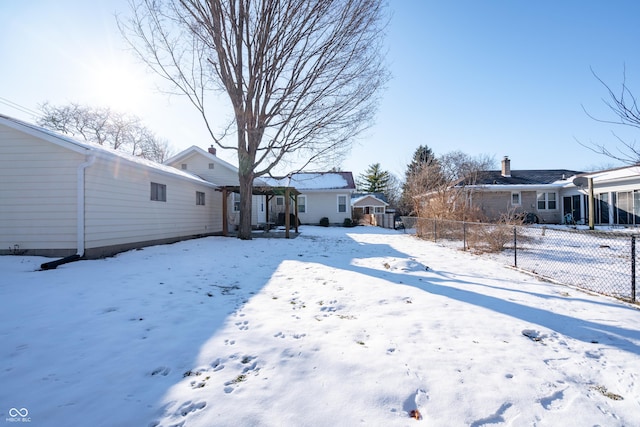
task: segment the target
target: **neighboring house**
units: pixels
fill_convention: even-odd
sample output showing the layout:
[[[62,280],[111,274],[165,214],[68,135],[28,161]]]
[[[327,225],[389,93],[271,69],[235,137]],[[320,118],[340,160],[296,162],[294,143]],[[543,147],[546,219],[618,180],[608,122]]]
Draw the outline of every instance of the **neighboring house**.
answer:
[[[582,172],[562,169],[546,170],[512,170],[509,158],[505,156],[502,161],[501,171],[482,171],[473,184],[464,184],[464,192],[470,200],[471,207],[477,209],[488,221],[495,221],[506,215],[530,213],[535,214],[540,222],[557,224],[564,222],[565,211],[562,202],[563,193],[574,177]]]
[[[203,179],[217,184],[222,187],[239,187],[238,169],[234,166],[217,157],[216,154],[216,149],[212,146],[206,151],[196,146],[191,146],[167,160],[163,163],[175,168],[192,173]],[[252,199],[252,225],[257,226],[266,222],[266,196],[262,195],[254,195]],[[230,193],[227,202],[227,220],[230,227],[233,227],[239,224],[239,217],[240,197],[240,193]],[[256,186],[266,185],[259,179],[255,183]]]
[[[385,199],[384,194],[380,193],[354,193],[351,200],[354,216],[358,216],[374,214],[385,214],[386,210],[389,205]]]
[[[148,245],[171,242],[204,235],[219,234],[222,230],[222,197],[215,184],[185,171],[129,155],[97,145],[79,141],[0,114],[0,254],[25,253],[30,255],[63,256],[79,255],[92,258],[114,254],[121,251]]]
[[[388,204],[383,193],[354,193],[351,200],[353,212],[353,218],[357,220],[359,224],[365,224],[385,227],[386,228],[394,228],[394,212],[387,212]]]
[[[573,219],[578,223],[584,224],[588,223],[589,213],[588,203],[589,187],[588,180],[591,179],[594,198],[594,225],[630,225],[635,226],[640,225],[640,166],[628,166],[613,169],[581,174],[564,188],[562,197],[563,205],[563,213],[572,215]]]
[[[278,180],[272,179],[263,179],[266,183],[274,187],[293,187],[300,193],[297,197],[297,205],[298,217],[301,224],[318,224],[321,218],[326,217],[331,224],[343,224],[345,218],[352,218],[351,194],[356,190],[352,172],[320,172],[318,173],[297,173],[288,178]],[[270,202],[269,207],[270,211],[269,218],[277,218],[278,214],[283,213],[285,208],[284,196],[275,196]]]

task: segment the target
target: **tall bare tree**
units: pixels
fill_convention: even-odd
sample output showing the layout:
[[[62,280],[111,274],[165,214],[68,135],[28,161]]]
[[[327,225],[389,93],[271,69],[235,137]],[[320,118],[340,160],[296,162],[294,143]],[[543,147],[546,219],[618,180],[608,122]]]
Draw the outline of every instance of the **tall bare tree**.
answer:
[[[272,174],[279,163],[297,164],[297,170],[341,156],[350,146],[350,141],[371,124],[377,105],[378,95],[388,78],[383,59],[382,45],[385,22],[382,0],[131,0],[132,17],[120,21],[121,31],[139,57],[157,73],[168,80],[178,93],[186,95],[202,117],[212,139],[220,148],[237,150],[240,188],[240,213],[239,238],[251,239],[251,198],[254,178]],[[217,91],[225,93],[233,112],[233,120],[215,132],[213,122],[221,118],[210,116],[207,106],[210,94]],[[224,136],[235,135],[235,144],[228,143]]]
[[[637,99],[631,90],[627,85],[626,78],[626,67],[623,71],[623,80],[617,93],[592,70],[594,76],[603,86],[609,98],[602,100],[613,114],[614,119],[604,119],[595,117],[583,107],[586,114],[591,118],[599,122],[634,128],[640,130],[640,110]],[[640,164],[640,147],[637,146],[635,141],[629,141],[622,138],[613,132],[614,138],[618,140],[619,145],[616,146],[615,150],[608,148],[607,144],[603,144],[593,143],[587,144],[577,141],[582,145],[590,150],[616,160],[629,164]]]
[[[54,106],[48,103],[44,103],[40,107],[42,115],[36,122],[41,126],[70,136],[102,145],[160,163],[167,159],[170,154],[170,148],[167,141],[159,138],[141,122],[140,118],[134,115],[116,112],[106,107],[91,107],[74,103],[58,106]]]

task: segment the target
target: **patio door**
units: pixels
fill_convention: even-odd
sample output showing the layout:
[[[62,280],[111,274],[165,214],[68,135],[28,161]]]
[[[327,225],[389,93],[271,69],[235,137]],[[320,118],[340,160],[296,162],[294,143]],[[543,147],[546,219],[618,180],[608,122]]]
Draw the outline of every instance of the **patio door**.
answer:
[[[255,200],[254,198],[255,206],[257,206],[257,220],[258,224],[262,224],[266,223],[266,196],[258,195],[257,195],[252,196],[258,200]]]

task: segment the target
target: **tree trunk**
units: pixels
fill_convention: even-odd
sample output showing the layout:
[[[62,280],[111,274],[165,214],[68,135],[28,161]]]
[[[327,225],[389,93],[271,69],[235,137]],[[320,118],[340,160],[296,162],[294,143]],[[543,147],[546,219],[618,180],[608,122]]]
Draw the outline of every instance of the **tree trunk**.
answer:
[[[243,174],[239,172],[240,200],[240,217],[238,233],[238,238],[244,240],[249,240],[253,237],[251,236],[252,228],[251,220],[252,216],[252,201],[253,179],[253,173]]]

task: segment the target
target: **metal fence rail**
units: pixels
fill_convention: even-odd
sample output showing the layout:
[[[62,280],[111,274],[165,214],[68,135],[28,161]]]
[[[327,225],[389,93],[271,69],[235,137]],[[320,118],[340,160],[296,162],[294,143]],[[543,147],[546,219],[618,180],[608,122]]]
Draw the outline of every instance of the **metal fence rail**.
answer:
[[[507,264],[559,282],[629,301],[637,301],[636,288],[636,234],[586,230],[562,229],[544,226],[518,226],[503,224],[488,224],[420,218],[402,217],[406,230],[414,230],[419,237],[477,253],[488,254],[493,258]]]

